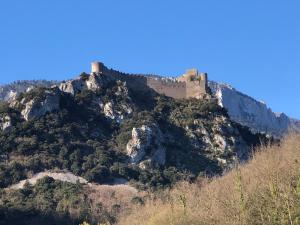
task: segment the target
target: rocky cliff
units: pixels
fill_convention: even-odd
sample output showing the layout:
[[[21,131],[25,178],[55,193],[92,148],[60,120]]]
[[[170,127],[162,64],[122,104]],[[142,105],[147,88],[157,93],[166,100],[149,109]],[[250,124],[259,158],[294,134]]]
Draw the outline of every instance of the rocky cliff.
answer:
[[[209,85],[214,95],[217,97],[219,105],[227,109],[229,115],[231,119],[241,124],[249,127],[254,132],[263,132],[269,134],[274,135],[278,137],[282,136],[290,131],[297,130],[300,128],[297,120],[293,120],[283,113],[275,113],[264,103],[256,100],[251,97],[244,94],[238,91],[229,85],[225,84],[219,84],[215,82],[209,82]]]

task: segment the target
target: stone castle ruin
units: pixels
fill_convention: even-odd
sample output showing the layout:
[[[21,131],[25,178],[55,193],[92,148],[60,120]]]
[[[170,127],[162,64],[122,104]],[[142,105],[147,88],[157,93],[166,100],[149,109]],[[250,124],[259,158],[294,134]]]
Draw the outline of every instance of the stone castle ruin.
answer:
[[[163,94],[170,97],[178,99],[191,98],[196,98],[200,99],[209,96],[209,90],[207,82],[207,73],[199,73],[197,69],[191,69],[186,71],[186,73],[179,77],[175,78],[169,78],[155,75],[135,74],[128,74],[117,71],[112,69],[108,69],[103,63],[99,62],[92,62],[91,67],[91,74],[100,75],[105,75],[126,82],[128,86],[130,86],[138,90],[144,90],[147,88],[149,88],[160,94]]]

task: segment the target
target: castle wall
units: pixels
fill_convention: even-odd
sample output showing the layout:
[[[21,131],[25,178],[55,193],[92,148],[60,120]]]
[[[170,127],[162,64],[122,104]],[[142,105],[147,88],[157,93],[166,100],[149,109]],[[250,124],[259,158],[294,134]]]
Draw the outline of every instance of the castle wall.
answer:
[[[203,84],[203,82],[195,81],[189,81],[191,82],[186,82],[186,97],[189,98],[200,98],[201,96],[202,95],[206,93],[205,88],[202,87],[204,86],[200,84]]]
[[[145,91],[150,89],[160,94],[163,94],[170,97],[178,99],[189,98],[200,98],[207,93],[207,74],[201,74],[200,79],[194,80],[189,79],[189,77],[185,76],[178,79],[174,80],[166,78],[162,78],[153,76],[149,76],[141,74],[128,74],[120,72],[115,70],[109,69],[101,64],[97,65],[93,64],[97,67],[92,69],[96,70],[105,75],[107,75],[114,79],[120,80],[127,83],[127,85],[135,90],[141,91]],[[191,76],[195,76],[195,71],[191,69]]]
[[[154,90],[159,93],[171,97],[179,99],[187,97],[186,96],[186,83],[184,82],[180,82],[168,80],[153,78],[147,78],[147,85]]]
[[[102,74],[107,75],[112,78],[116,80],[120,80],[124,82],[126,82],[127,86],[135,90],[140,91],[145,91],[149,90],[149,88],[147,84],[147,79],[145,76],[136,74],[128,74],[113,70],[112,70],[105,68],[102,72]]]

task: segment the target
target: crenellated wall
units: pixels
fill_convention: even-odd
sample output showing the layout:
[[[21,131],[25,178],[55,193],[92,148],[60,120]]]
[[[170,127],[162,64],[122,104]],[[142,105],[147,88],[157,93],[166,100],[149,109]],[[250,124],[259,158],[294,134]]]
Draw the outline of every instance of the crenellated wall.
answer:
[[[156,78],[147,78],[147,85],[154,90],[159,93],[171,97],[179,99],[182,98],[186,98],[186,83],[184,82],[175,81],[167,80]]]
[[[176,78],[167,78],[159,76],[154,75],[136,74],[127,74],[114,70],[106,68],[103,63],[93,62],[92,65],[92,73],[107,75],[114,79],[120,80],[127,83],[128,86],[133,88],[136,90],[144,90],[151,89],[160,94],[164,94],[164,95],[178,99],[189,98],[203,98],[203,96],[207,94],[207,74],[198,74],[198,71],[195,69],[188,70],[183,76]]]

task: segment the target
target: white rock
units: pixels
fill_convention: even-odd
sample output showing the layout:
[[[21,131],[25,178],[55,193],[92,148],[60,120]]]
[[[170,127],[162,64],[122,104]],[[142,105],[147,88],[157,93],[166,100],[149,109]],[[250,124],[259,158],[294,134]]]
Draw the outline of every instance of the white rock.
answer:
[[[246,126],[250,127],[253,132],[262,132],[270,134],[277,136],[281,136],[285,134],[292,126],[291,119],[284,114],[279,114],[279,115],[275,113],[263,103],[252,98],[236,90],[232,87],[226,84],[219,84],[215,82],[210,82],[209,85],[212,91],[217,98],[219,105],[227,109],[230,118],[239,123]]]
[[[142,159],[146,154],[146,148],[150,146],[152,134],[152,131],[150,127],[143,125],[142,127],[138,128],[133,128],[132,131],[132,138],[128,143],[126,149],[127,149],[127,153],[131,158],[131,162],[133,163],[137,163],[141,161]]]
[[[116,114],[114,112],[113,106],[112,102],[109,102],[105,104],[103,110],[104,113],[106,117],[110,118],[114,120],[116,118]]]
[[[101,82],[99,78],[100,78],[99,75],[97,75],[93,73],[89,76],[88,80],[86,80],[86,83],[87,89],[94,91],[101,89]]]
[[[135,164],[139,164],[142,168],[146,168],[147,166],[160,165],[165,165],[166,150],[162,145],[163,138],[160,130],[157,125],[154,124],[150,126],[142,125],[141,127],[132,129],[132,137],[127,144],[126,148],[127,154],[131,158],[131,163]]]
[[[64,92],[69,93],[73,95],[74,95],[79,92],[86,88],[86,82],[79,78],[76,79],[64,82],[59,85],[59,89]]]
[[[103,112],[106,117],[116,121],[116,122],[121,123],[124,118],[132,113],[132,108],[130,106],[126,105],[121,105],[121,110],[116,110],[114,104],[111,102],[107,102],[109,103],[104,104],[103,108]]]
[[[59,110],[59,102],[60,98],[59,94],[56,90],[52,90],[54,91],[44,93],[46,96],[44,100],[40,101],[35,99],[30,100],[29,102],[25,103],[25,107],[21,112],[21,114],[26,121],[30,120],[31,119],[35,119],[40,117],[44,115],[49,112],[53,112],[54,111]]]

